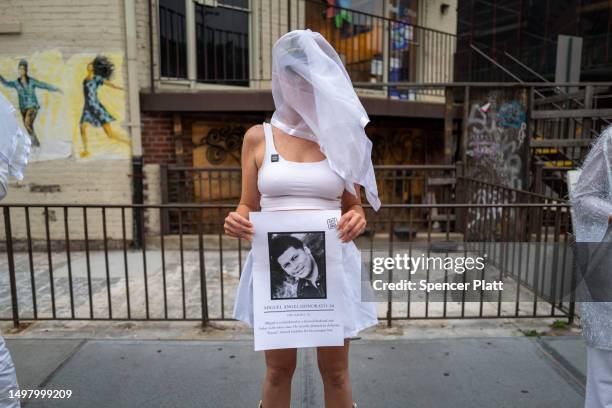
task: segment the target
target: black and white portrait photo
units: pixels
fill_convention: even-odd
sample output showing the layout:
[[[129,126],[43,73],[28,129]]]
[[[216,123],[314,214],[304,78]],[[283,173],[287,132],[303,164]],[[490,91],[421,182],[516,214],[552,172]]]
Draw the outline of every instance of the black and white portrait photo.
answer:
[[[315,232],[268,232],[268,245],[270,261],[270,274],[271,300],[286,299],[298,299],[327,298],[326,288],[325,259],[325,231]]]

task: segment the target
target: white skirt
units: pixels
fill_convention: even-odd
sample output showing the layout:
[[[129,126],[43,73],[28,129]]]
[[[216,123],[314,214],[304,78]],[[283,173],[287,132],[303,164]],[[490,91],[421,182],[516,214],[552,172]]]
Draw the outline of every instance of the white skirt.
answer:
[[[344,324],[344,338],[354,337],[362,330],[378,323],[376,307],[376,302],[361,302],[361,254],[353,242],[346,243],[342,243],[343,269],[343,285],[342,292],[345,303],[346,317]],[[253,328],[253,285],[252,262],[252,253],[249,251],[241,276],[237,291],[233,314],[234,318],[244,322]]]

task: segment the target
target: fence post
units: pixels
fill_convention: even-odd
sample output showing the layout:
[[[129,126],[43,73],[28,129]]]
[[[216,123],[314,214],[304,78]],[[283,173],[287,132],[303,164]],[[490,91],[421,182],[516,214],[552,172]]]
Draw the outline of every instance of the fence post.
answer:
[[[532,165],[535,161],[533,159],[535,150],[531,148],[531,144],[537,129],[536,128],[536,124],[532,117],[534,110],[534,87],[529,87],[526,91],[526,106],[525,121],[524,138],[522,142],[522,146],[519,146],[520,152],[523,159],[523,164],[521,170],[523,174],[522,179],[523,185],[523,189],[527,190],[533,185],[529,184],[532,182],[530,172]],[[521,135],[521,130],[519,130],[519,135]]]
[[[8,262],[10,285],[13,325],[17,329],[19,326],[19,319],[18,304],[16,283],[15,268],[13,253],[12,234],[10,216],[10,208],[5,206],[3,210],[5,229],[6,243],[6,247]]]
[[[462,124],[461,149],[461,155],[460,155],[462,163],[467,163],[467,151],[468,147],[469,127],[470,103],[470,87],[466,86],[464,89],[464,100],[463,109]]]
[[[454,155],[453,148],[455,145],[453,138],[453,117],[454,97],[453,88],[449,87],[445,87],[444,91],[445,97],[445,105],[444,128],[444,164],[451,164]]]
[[[387,314],[386,312],[387,327],[392,327],[392,293],[389,289],[387,292]],[[393,252],[394,232],[394,224],[393,219],[394,218],[390,217],[389,230],[389,252],[388,254],[390,258],[394,256]],[[389,269],[389,282],[393,282],[393,269]],[[389,208],[389,212],[392,210]]]
[[[538,194],[543,194],[543,163],[538,162],[534,162],[534,189],[533,191]]]
[[[207,293],[206,276],[204,250],[203,231],[202,218],[201,215],[198,219],[198,245],[200,277],[201,310],[202,318],[201,325],[204,329],[208,323],[209,319],[208,312],[208,300]]]
[[[383,53],[382,60],[382,79],[383,83],[389,83],[390,59],[390,50],[391,44],[390,40],[391,34],[391,28],[390,23],[387,19],[383,19],[381,23],[383,36],[382,41],[383,41],[382,48]],[[390,99],[390,90],[388,86],[384,86],[383,89],[385,92],[386,99]]]
[[[467,202],[465,195],[464,182],[463,178],[464,176],[464,167],[463,162],[459,161],[455,165],[455,200],[456,204],[463,204]],[[461,226],[463,225],[463,221],[465,216],[464,211],[466,210],[463,208],[457,208],[455,211],[456,217],[456,221],[455,225],[457,230],[462,230]]]
[[[161,204],[169,204],[168,168],[168,164],[160,164],[160,180]],[[168,209],[164,208],[161,213],[163,218],[163,223],[164,227],[162,233],[168,233],[170,230],[170,224],[169,213]]]
[[[534,192],[538,194],[543,194],[543,168],[544,164],[539,162],[534,162]],[[529,235],[533,232],[537,232],[539,228],[538,225],[541,225],[542,221],[541,218],[543,214],[541,208],[534,208],[527,211],[533,218],[530,223],[530,228]],[[542,202],[543,200],[539,197],[536,201],[534,197],[534,201]],[[528,201],[532,201],[531,197]]]
[[[133,204],[143,204],[144,200],[144,187],[143,160],[142,156],[134,156],[132,159],[132,173],[133,193],[132,200]],[[133,242],[135,248],[140,248],[142,244],[144,229],[144,224],[141,225],[141,212],[145,210],[141,207],[133,207]]]

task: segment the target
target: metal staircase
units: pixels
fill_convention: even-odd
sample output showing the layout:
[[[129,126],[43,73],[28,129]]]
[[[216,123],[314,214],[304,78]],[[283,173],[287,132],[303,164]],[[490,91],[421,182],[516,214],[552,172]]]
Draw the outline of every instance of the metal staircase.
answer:
[[[567,198],[566,174],[568,170],[575,169],[582,163],[594,140],[606,127],[612,125],[612,82],[600,83],[553,84],[529,66],[505,51],[503,55],[516,66],[542,81],[547,86],[539,87],[530,87],[529,106],[528,105],[529,161],[532,165],[532,190],[538,193],[544,193],[556,198]],[[507,75],[520,83],[526,83],[520,77],[472,43],[470,47],[485,59],[492,63]]]
[[[530,146],[531,162],[533,166],[534,188],[537,192],[544,193],[561,198],[567,198],[566,172],[579,166],[588,152],[594,140],[604,128],[612,124],[612,84],[600,87],[592,83],[569,87],[551,87],[544,89],[533,88],[529,110],[531,131]]]

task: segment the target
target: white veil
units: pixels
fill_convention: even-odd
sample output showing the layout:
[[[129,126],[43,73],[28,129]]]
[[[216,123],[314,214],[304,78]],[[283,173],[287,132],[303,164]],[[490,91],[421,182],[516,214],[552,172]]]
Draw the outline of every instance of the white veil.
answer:
[[[350,78],[337,53],[321,34],[307,30],[294,30],[284,35],[275,43],[272,53],[272,91],[276,109],[270,123],[288,134],[317,142],[322,152],[327,158],[331,168],[345,180],[345,189],[356,196],[354,182],[364,187],[367,200],[376,211],[380,208],[380,202],[371,157],[372,144],[363,130],[370,119],[354,91]]]

